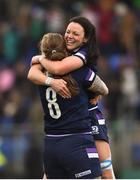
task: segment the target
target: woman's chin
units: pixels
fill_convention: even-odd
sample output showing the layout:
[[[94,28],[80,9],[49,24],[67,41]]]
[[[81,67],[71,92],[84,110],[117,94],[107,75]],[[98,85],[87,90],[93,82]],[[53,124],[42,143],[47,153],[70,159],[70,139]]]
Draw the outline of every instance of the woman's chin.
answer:
[[[76,48],[72,46],[67,46],[67,50],[70,51],[74,50]]]

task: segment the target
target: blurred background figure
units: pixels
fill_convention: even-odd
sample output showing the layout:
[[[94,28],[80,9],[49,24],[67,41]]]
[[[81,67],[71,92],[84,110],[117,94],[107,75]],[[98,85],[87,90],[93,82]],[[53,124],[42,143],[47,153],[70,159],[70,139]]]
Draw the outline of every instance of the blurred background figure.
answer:
[[[113,164],[115,172],[117,178],[121,179],[126,178],[140,178],[140,110],[140,53],[140,0],[82,0],[40,0],[36,1],[32,0],[26,0],[22,1],[18,0],[11,1],[5,0],[1,0],[0,5],[0,94],[0,178],[18,178],[39,179],[42,175],[42,148],[43,144],[42,140],[43,130],[42,111],[35,86],[27,81],[27,74],[30,64],[31,56],[38,54],[38,44],[44,33],[51,32],[58,32],[63,34],[66,24],[71,17],[78,15],[82,15],[90,19],[97,28],[98,41],[101,54],[99,61],[99,71],[100,75],[106,83],[110,90],[110,94],[102,99],[100,103],[100,107],[108,121],[109,133],[111,141]]]

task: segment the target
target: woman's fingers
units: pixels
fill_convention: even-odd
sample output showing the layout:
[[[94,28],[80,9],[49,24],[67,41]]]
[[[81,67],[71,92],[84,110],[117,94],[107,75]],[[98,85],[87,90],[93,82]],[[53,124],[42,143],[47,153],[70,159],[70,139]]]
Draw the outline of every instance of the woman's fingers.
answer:
[[[40,63],[39,60],[39,58],[42,56],[40,55],[35,55],[37,56],[33,56],[31,61],[31,65],[37,64]]]
[[[53,79],[53,81],[51,83],[52,88],[61,96],[64,98],[71,98],[71,94],[68,88],[67,87],[67,83],[62,79]]]
[[[71,98],[71,94],[69,90],[66,85],[67,84],[63,84],[58,92],[58,94],[62,96],[64,98]]]

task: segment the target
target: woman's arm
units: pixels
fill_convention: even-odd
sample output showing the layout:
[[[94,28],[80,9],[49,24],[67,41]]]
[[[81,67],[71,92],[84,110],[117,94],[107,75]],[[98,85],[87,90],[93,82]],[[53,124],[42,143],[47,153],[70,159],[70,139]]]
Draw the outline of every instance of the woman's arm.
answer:
[[[108,94],[109,92],[109,90],[105,83],[102,81],[98,75],[97,74],[93,83],[89,89],[91,91],[95,93],[93,94],[96,94],[94,98],[90,99],[90,103],[94,105],[98,105],[97,104],[102,98],[102,96],[104,96]]]
[[[60,61],[51,61],[47,59],[42,56],[43,57],[36,56],[36,58],[33,57],[32,59],[32,63],[34,63],[34,58],[36,62],[35,63],[37,62],[37,57],[38,59],[38,60],[43,67],[49,72],[53,74],[59,75],[63,75],[68,73],[74,70],[78,69],[84,65],[83,61],[78,57],[76,56],[71,56],[67,57]]]
[[[35,84],[40,85],[45,85],[46,77],[46,75],[42,72],[43,68],[40,64],[35,64],[31,66],[28,73],[27,78],[32,82]]]
[[[98,75],[96,75],[95,80],[94,79],[93,83],[89,89],[91,91],[97,94],[97,95],[101,95],[104,96],[108,94],[109,92],[109,90],[105,83],[104,83]]]
[[[32,82],[35,84],[40,85],[46,85],[46,81],[48,77],[42,72],[43,69],[41,65],[39,64],[35,64],[31,66],[28,73],[27,78]],[[66,83],[63,79],[56,79],[52,78],[49,85],[60,95],[64,98],[71,98],[71,94],[69,90],[66,85],[67,85],[67,81]]]

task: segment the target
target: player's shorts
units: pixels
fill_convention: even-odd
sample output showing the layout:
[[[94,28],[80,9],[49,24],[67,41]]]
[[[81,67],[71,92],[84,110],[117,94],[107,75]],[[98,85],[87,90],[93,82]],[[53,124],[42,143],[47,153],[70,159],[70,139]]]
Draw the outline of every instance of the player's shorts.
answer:
[[[92,122],[92,132],[95,140],[103,140],[109,143],[109,141],[107,127],[105,118],[104,118],[102,113],[98,108],[97,106],[89,110],[90,116],[91,120],[92,118],[91,124]]]
[[[44,158],[44,166],[46,174],[48,179],[74,179],[78,178],[83,179],[92,179],[101,176],[101,172],[98,155],[93,138],[93,134],[73,134],[75,135],[62,136],[57,137],[53,137],[46,135],[45,137]]]

